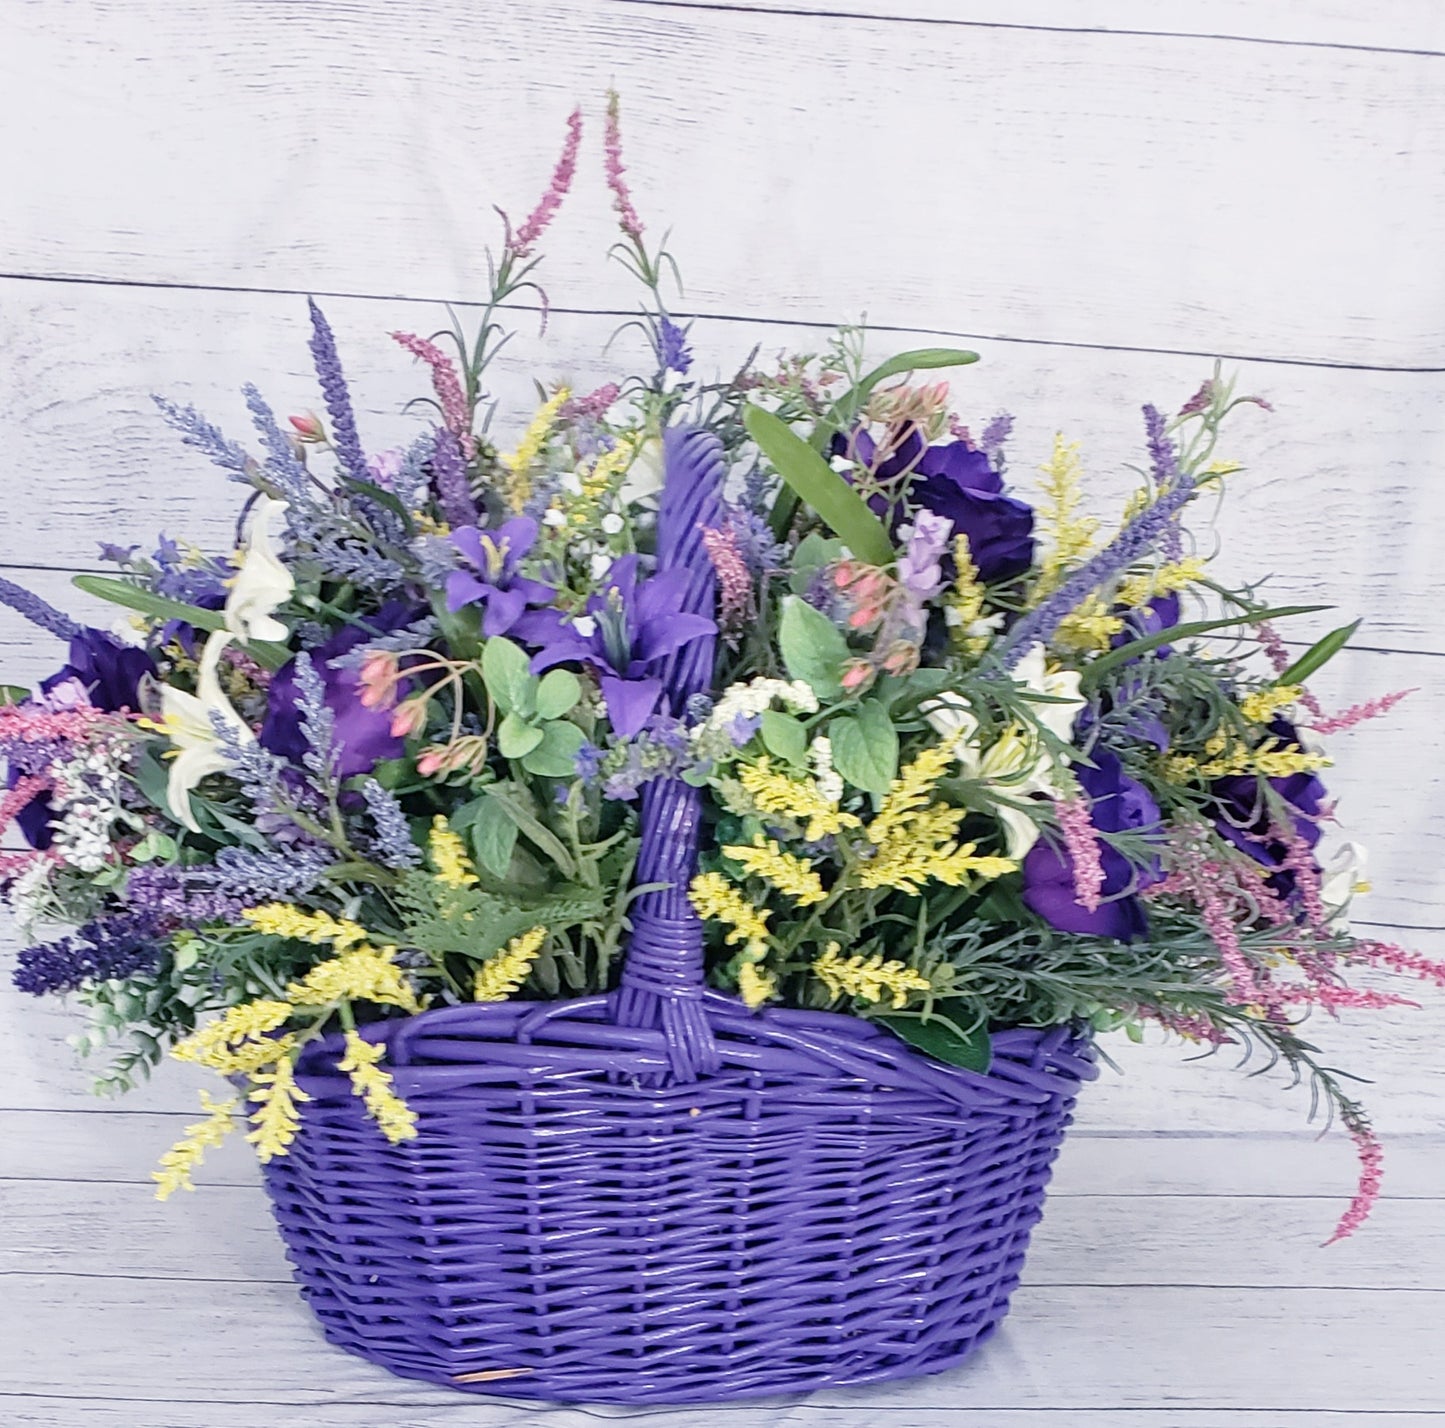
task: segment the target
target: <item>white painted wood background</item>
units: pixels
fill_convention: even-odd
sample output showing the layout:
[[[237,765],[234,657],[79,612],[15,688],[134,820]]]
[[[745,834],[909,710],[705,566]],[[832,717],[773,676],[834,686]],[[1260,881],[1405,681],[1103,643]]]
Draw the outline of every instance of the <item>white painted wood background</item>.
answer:
[[[492,0],[239,0],[0,0],[0,570],[83,615],[97,612],[66,588],[103,539],[148,541],[158,529],[228,546],[233,492],[155,419],[148,392],[192,402],[241,435],[240,382],[254,378],[284,412],[318,404],[306,369],[304,297],[318,294],[337,328],[373,448],[410,429],[399,407],[421,381],[384,331],[435,327],[438,304],[478,295],[497,202],[519,215],[541,190],[574,99],[592,125],[583,170],[550,240],[545,275],[555,314],[544,339],[526,313],[502,383],[516,422],[531,371],[603,378],[602,345],[635,296],[603,256],[610,232],[598,162],[602,90],[623,90],[627,155],[644,222],[674,232],[702,366],[726,367],[751,347],[817,346],[831,324],[868,314],[878,352],[942,338],[978,347],[985,360],[955,379],[963,410],[1016,412],[1015,478],[1043,460],[1055,427],[1080,440],[1105,511],[1115,506],[1139,448],[1138,403],[1179,404],[1221,355],[1278,411],[1240,414],[1226,453],[1248,463],[1214,525],[1230,575],[1277,574],[1280,595],[1342,607],[1299,628],[1299,641],[1361,612],[1368,623],[1319,686],[1333,703],[1418,687],[1392,719],[1340,739],[1332,778],[1346,826],[1372,847],[1375,894],[1359,910],[1375,934],[1445,956],[1440,708],[1445,696],[1445,505],[1439,493],[1445,436],[1445,17],[1438,0],[1152,3],[1141,0]],[[1338,1062],[1377,1081],[1367,1092],[1387,1141],[1387,1201],[1356,1241],[1319,1250],[1354,1181],[1349,1145],[1304,1134],[1302,1095],[1162,1046],[1112,1048],[1126,1072],[1090,1088],[1010,1324],[969,1367],[918,1383],[704,1413],[642,1414],[643,1423],[919,1428],[1423,1428],[1445,1417],[1439,1347],[1445,1323],[1445,1005],[1423,992],[1424,1009],[1318,1031]],[[323,1346],[290,1286],[250,1165],[230,1147],[197,1195],[156,1207],[146,1176],[193,1106],[195,1080],[181,1067],[122,1104],[92,1102],[63,1042],[69,1020],[8,990],[0,991],[0,1423],[157,1428],[581,1425],[610,1413],[489,1406],[391,1378]],[[53,668],[59,649],[0,611],[0,672],[24,681]]]

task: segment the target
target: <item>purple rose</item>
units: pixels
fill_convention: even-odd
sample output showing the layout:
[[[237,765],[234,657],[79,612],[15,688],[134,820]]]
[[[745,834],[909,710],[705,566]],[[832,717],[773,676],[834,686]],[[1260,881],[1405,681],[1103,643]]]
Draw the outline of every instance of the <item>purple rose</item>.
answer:
[[[362,704],[359,669],[335,662],[347,652],[379,634],[404,627],[417,617],[417,609],[398,599],[387,604],[364,624],[343,627],[309,652],[323,683],[325,704],[334,716],[334,742],[338,752],[337,773],[343,778],[370,771],[380,762],[401,756],[405,739],[391,735],[392,709],[370,709]],[[298,691],[294,659],[277,671],[269,686],[267,714],[258,737],[261,746],[299,765],[307,749],[297,706]]]
[[[1028,851],[1023,864],[1023,902],[1053,927],[1068,932],[1129,941],[1148,936],[1148,918],[1137,891],[1162,880],[1163,872],[1157,858],[1139,868],[1101,838],[1098,844],[1103,873],[1102,902],[1092,913],[1077,901],[1072,860],[1064,848],[1042,838]],[[1096,767],[1079,766],[1075,772],[1090,803],[1091,823],[1099,833],[1147,833],[1160,827],[1161,813],[1145,787],[1126,775],[1117,755],[1098,747],[1092,753]]]
[[[987,453],[962,440],[926,446],[917,428],[910,427],[890,455],[875,467],[876,444],[866,431],[856,429],[849,438],[840,433],[833,438],[833,454],[849,454],[871,469],[881,483],[907,479],[909,502],[953,523],[954,532],[968,536],[972,559],[983,583],[996,583],[1019,577],[1031,567],[1034,558],[1033,511],[1026,503],[1004,494],[1002,476],[991,466]],[[875,509],[882,512],[883,500],[874,498]]]
[[[1290,849],[1273,835],[1280,830],[1256,775],[1237,775],[1214,780],[1208,788],[1216,801],[1215,828],[1224,838],[1271,872],[1266,884],[1281,898],[1288,901],[1296,897],[1296,873],[1284,866]],[[1321,837],[1320,823],[1328,795],[1323,782],[1310,771],[1262,780],[1285,802],[1294,833],[1312,850]],[[1289,721],[1278,717],[1268,725],[1271,734],[1285,747],[1300,748],[1297,730]]]

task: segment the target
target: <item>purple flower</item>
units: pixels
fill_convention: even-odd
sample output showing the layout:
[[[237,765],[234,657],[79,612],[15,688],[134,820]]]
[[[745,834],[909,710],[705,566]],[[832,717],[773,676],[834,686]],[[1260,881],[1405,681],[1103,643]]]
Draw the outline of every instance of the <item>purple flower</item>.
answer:
[[[919,511],[910,527],[903,528],[907,538],[904,551],[898,560],[897,572],[900,583],[921,603],[929,600],[939,593],[945,582],[942,563],[948,551],[952,527],[950,520],[925,511]]]
[[[1278,817],[1263,793],[1258,775],[1237,775],[1214,780],[1208,789],[1216,801],[1215,828],[1223,837],[1272,873],[1266,882],[1281,899],[1290,900],[1296,893],[1296,873],[1285,865],[1291,851],[1273,835],[1279,832]],[[1325,811],[1328,790],[1314,773],[1301,772],[1263,780],[1285,804],[1294,833],[1312,850],[1321,837],[1320,820]],[[1289,721],[1278,717],[1268,725],[1270,732],[1283,747],[1300,748],[1297,730]]]
[[[524,639],[553,624],[550,620],[544,624],[525,618],[528,605],[548,605],[557,595],[553,588],[518,574],[521,561],[530,551],[538,538],[538,523],[530,517],[520,516],[510,519],[494,531],[483,531],[469,524],[452,531],[451,539],[472,569],[454,571],[446,581],[447,608],[452,612],[474,603],[484,604],[482,634],[488,638],[514,632]]]
[[[908,479],[908,502],[952,523],[954,532],[968,536],[971,557],[984,583],[995,583],[1015,578],[1030,569],[1034,558],[1033,511],[1026,503],[1004,494],[1002,478],[991,464],[988,455],[963,440],[926,446],[916,426],[910,426],[888,456],[875,465],[878,450],[871,436],[859,428],[850,439],[840,434],[834,437],[833,454],[850,454],[870,469],[881,484]],[[873,503],[881,514],[883,500],[874,497]]]
[[[687,331],[664,316],[660,320],[657,338],[657,348],[659,363],[662,370],[684,375],[688,372],[692,364],[692,354],[687,344]]]
[[[399,757],[404,750],[404,739],[391,735],[392,710],[367,708],[362,702],[359,670],[339,658],[354,647],[382,633],[406,626],[416,618],[417,610],[405,601],[390,601],[364,625],[346,626],[310,650],[310,659],[322,682],[324,705],[333,715],[332,739],[336,753],[336,773],[340,779],[371,771],[378,762]],[[297,669],[294,659],[278,670],[269,685],[267,714],[258,738],[262,747],[299,765],[305,760],[309,748],[301,716]]]
[[[614,734],[625,739],[636,735],[656,708],[663,689],[658,666],[670,655],[696,639],[716,631],[714,620],[682,610],[690,574],[682,567],[660,572],[645,580],[639,578],[637,555],[626,555],[614,562],[602,591],[588,599],[586,633],[564,625],[545,640],[543,649],[531,661],[535,674],[564,662],[580,662],[596,671]]]
[[[1072,861],[1066,850],[1042,837],[1025,856],[1023,867],[1023,902],[1053,927],[1066,932],[1130,941],[1148,935],[1148,919],[1141,901],[1134,893],[1161,880],[1163,874],[1157,858],[1139,868],[1101,837],[1098,848],[1104,873],[1101,904],[1092,913],[1078,902]],[[1075,772],[1090,802],[1090,820],[1097,833],[1148,833],[1159,828],[1161,817],[1158,806],[1143,785],[1126,775],[1117,755],[1098,747],[1092,753],[1096,767],[1080,766]]]
[[[64,994],[89,983],[114,979],[124,979],[156,965],[164,930],[161,920],[148,912],[97,919],[83,926],[75,933],[54,942],[21,950],[12,980],[18,990],[34,995]]]

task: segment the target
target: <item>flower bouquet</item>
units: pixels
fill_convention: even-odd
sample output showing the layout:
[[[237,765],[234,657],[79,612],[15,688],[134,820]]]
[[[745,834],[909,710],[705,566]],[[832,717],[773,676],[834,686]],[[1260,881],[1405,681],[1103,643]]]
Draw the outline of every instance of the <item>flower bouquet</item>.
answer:
[[[70,645],[68,663],[34,690],[8,689],[0,715],[4,810],[34,851],[3,856],[7,901],[31,940],[14,974],[22,991],[73,997],[89,1018],[81,1050],[108,1059],[101,1085],[123,1089],[170,1053],[229,1081],[155,1173],[162,1198],[238,1123],[255,1147],[298,1278],[328,1337],[393,1369],[484,1393],[636,1402],[714,1399],[912,1374],[957,1362],[1003,1315],[1097,1032],[1156,1024],[1201,1047],[1258,1043],[1312,1081],[1358,1144],[1364,1175],[1335,1235],[1359,1225],[1378,1188],[1379,1150],[1364,1113],[1301,1035],[1304,1016],[1402,1001],[1348,984],[1351,969],[1384,967],[1442,982],[1445,967],[1347,932],[1351,849],[1325,854],[1324,737],[1389,707],[1397,695],[1327,718],[1306,685],[1353,627],[1290,657],[1273,624],[1299,612],[1213,581],[1184,524],[1192,502],[1238,470],[1215,449],[1225,420],[1248,403],[1218,371],[1170,416],[1146,405],[1139,487],[1112,529],[1082,513],[1078,450],[1057,440],[1033,506],[1005,486],[1008,416],[965,427],[933,371],[976,361],[968,351],[916,350],[869,369],[853,330],[823,350],[705,381],[662,293],[671,258],[647,242],[623,174],[614,96],[604,150],[622,237],[614,251],[643,284],[647,372],[587,393],[549,385],[524,421],[495,410],[485,388],[507,307],[538,284],[536,247],[575,175],[580,115],[541,205],[502,240],[478,329],[392,335],[430,374],[434,416],[405,449],[366,454],[329,324],[313,303],[311,345],[326,413],[281,420],[247,387],[259,456],[189,409],[160,400],[162,414],[245,494],[235,552],[104,547],[118,573],[75,582],[132,612],[116,633],[85,627],[5,581],[0,598]]]

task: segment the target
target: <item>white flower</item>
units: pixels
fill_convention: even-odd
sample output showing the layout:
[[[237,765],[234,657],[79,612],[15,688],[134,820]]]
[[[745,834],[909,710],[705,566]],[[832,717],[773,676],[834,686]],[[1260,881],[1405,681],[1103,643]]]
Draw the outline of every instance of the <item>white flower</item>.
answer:
[[[1369,891],[1369,884],[1365,877],[1367,853],[1363,846],[1348,840],[1340,845],[1327,861],[1322,861],[1320,895],[1333,930],[1343,932],[1349,931],[1349,906],[1354,896]]]
[[[616,535],[624,529],[624,521],[622,516],[615,512],[610,512],[601,517],[600,528],[605,534]]]
[[[226,724],[240,744],[253,742],[255,737],[221,690],[217,671],[219,658],[234,636],[224,631],[216,631],[208,639],[199,664],[197,686],[195,694],[161,684],[161,726],[175,748],[168,781],[167,799],[173,816],[194,831],[200,831],[190,804],[190,791],[206,776],[224,770],[228,761],[213,716]]]
[[[272,539],[271,523],[288,509],[288,504],[261,494],[254,506],[247,527],[241,566],[232,581],[224,610],[225,629],[246,642],[254,640],[283,641],[289,637],[289,629],[274,617],[274,611],[290,597],[294,589],[294,578],[281,560]]]
[[[1014,681],[1026,691],[1066,702],[1054,703],[1038,703],[1031,705],[1032,717],[1041,725],[1062,742],[1069,742],[1075,717],[1086,702],[1079,694],[1081,674],[1077,671],[1046,672],[1044,646],[1036,643],[1015,666]]]
[[[844,780],[834,771],[830,738],[822,735],[814,736],[809,746],[809,763],[819,795],[832,805],[840,803],[844,793]]]
[[[656,494],[662,489],[664,474],[664,452],[661,437],[651,434],[637,445],[620,492],[623,503],[631,503]]]
[[[53,865],[50,859],[37,855],[24,870],[10,882],[5,894],[8,905],[22,934],[28,938],[45,911],[48,902],[50,887],[50,875]]]
[[[567,522],[567,516],[562,510],[554,507],[547,510],[543,516],[543,524],[551,528],[559,528],[565,526]]]

